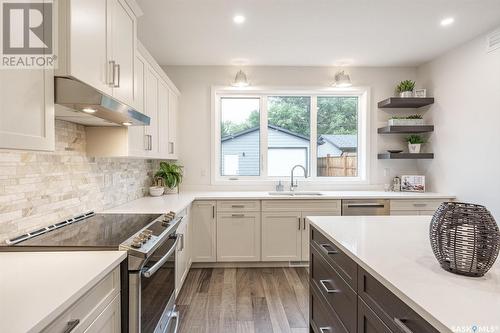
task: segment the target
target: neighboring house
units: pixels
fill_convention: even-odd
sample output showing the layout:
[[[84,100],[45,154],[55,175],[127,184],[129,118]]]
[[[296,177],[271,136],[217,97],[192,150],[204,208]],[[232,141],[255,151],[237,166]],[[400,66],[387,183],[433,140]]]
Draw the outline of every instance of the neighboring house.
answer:
[[[255,176],[260,174],[259,156],[260,146],[260,131],[258,127],[254,127],[229,136],[224,137],[220,140],[222,144],[221,151],[223,157],[221,160],[221,169],[222,175],[226,175]],[[268,125],[268,175],[273,176],[284,176],[289,174],[290,170],[293,165],[300,164],[308,167],[309,153],[310,146],[309,137],[304,136],[276,126]],[[319,156],[340,156],[344,152],[351,151],[355,151],[357,139],[355,135],[325,135],[318,138],[319,152]]]

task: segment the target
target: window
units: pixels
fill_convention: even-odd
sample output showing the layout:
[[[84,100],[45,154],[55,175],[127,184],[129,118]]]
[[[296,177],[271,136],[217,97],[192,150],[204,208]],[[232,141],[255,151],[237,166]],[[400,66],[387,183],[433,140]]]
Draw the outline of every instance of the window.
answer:
[[[221,148],[221,176],[260,176],[260,98],[221,98],[221,122],[220,126]]]
[[[218,135],[213,138],[213,183],[229,181],[258,181],[265,182],[288,178],[293,165],[302,165],[308,170],[308,182],[366,182],[368,173],[368,147],[367,143],[368,131],[368,89],[351,89],[343,91],[269,91],[253,89],[247,93],[223,88],[219,89],[213,88],[214,104],[213,127]],[[302,176],[302,172],[297,172],[297,176]]]

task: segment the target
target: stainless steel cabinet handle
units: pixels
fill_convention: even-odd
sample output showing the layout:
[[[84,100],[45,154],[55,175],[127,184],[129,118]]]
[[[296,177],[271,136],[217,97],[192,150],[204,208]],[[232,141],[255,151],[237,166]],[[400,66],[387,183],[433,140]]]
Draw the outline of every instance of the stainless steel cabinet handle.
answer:
[[[109,86],[114,86],[115,84],[115,77],[116,75],[115,70],[115,66],[116,62],[114,60],[110,60],[108,63],[108,78],[108,82],[107,82]],[[109,67],[111,70],[111,75],[109,72]]]
[[[212,206],[213,219],[215,219],[215,205]]]
[[[298,217],[298,230],[301,230],[301,217]]]
[[[169,154],[174,154],[174,142],[169,142]]]
[[[232,217],[242,218],[246,216],[243,214],[232,214]]]
[[[64,333],[70,333],[80,322],[80,320],[79,319],[68,321],[66,327],[63,332]]]
[[[113,73],[113,81],[114,85],[112,86],[115,88],[119,88],[120,86],[120,84],[121,68],[119,64],[114,64]],[[115,79],[115,69],[116,71],[117,79],[115,83],[114,77]]]
[[[176,311],[172,313],[171,316],[172,319],[175,319],[175,327],[173,331],[173,333],[177,333],[178,331],[179,323],[180,319],[180,315],[178,311]]]
[[[413,206],[416,207],[425,207],[428,205],[424,203],[414,203]]]
[[[303,218],[303,229],[306,230],[306,218]]]
[[[362,203],[358,204],[347,204],[347,207],[350,208],[384,208],[385,206],[384,204],[374,203]]]
[[[326,285],[327,283],[331,285],[331,280],[320,280],[320,283],[324,290],[328,293],[338,293],[339,291],[339,290],[331,288],[330,288]]]
[[[147,135],[144,135],[144,150],[149,150],[149,135],[145,134]]]
[[[233,205],[230,207],[235,208],[241,208],[241,209],[245,207],[244,205]]]
[[[404,323],[404,319],[394,318],[394,322],[396,325],[402,332],[407,333],[413,333],[413,331],[407,327],[408,326]]]
[[[330,244],[320,244],[321,249],[327,254],[338,254],[339,252],[333,248]]]
[[[182,252],[184,249],[184,234],[180,234],[178,235],[180,238],[181,243],[179,251]]]
[[[332,328],[330,327],[321,327],[319,328],[320,332],[320,333],[331,332],[332,332]]]

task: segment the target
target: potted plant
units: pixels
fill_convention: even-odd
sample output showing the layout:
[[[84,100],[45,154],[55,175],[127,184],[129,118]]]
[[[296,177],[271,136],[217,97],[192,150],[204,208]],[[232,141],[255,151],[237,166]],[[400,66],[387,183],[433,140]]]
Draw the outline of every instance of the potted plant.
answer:
[[[411,135],[407,137],[406,138],[406,142],[408,142],[409,153],[420,153],[421,149],[421,145],[425,143],[425,140],[419,135]]]
[[[167,193],[179,193],[179,186],[183,179],[183,167],[175,163],[164,162],[160,162],[160,166],[159,170],[155,174],[155,179],[159,179],[163,184]]]
[[[415,126],[424,125],[424,123],[422,115],[416,114],[415,115],[405,116],[394,116],[389,119],[388,124],[390,126]]]
[[[403,80],[405,81],[401,81],[396,88],[397,93],[399,93],[400,97],[405,97],[405,98],[409,97],[413,97],[413,91],[415,87],[415,81],[409,80]]]

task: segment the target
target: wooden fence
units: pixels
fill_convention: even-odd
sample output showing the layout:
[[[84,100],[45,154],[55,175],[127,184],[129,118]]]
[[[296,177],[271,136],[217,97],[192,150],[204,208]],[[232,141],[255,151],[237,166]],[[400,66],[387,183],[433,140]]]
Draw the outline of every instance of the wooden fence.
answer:
[[[318,157],[317,162],[318,176],[323,177],[340,177],[344,176],[351,177],[357,176],[357,156],[342,155],[344,156],[334,156],[322,157]]]

